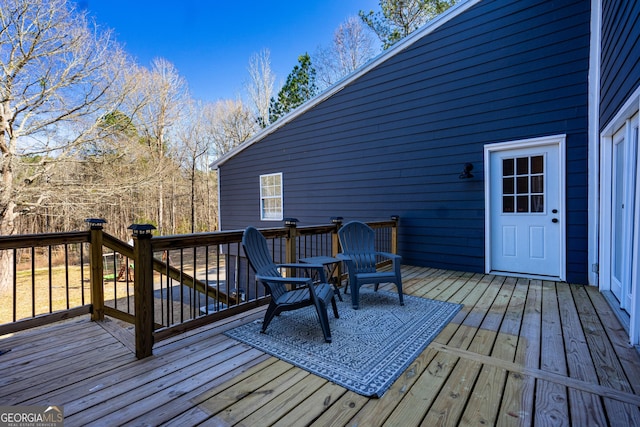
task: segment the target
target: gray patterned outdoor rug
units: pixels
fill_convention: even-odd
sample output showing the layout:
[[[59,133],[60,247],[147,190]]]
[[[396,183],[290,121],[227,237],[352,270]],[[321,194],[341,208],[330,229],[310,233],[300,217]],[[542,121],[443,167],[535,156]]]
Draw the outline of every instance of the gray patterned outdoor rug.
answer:
[[[344,302],[337,301],[340,318],[334,319],[332,309],[328,309],[332,339],[332,343],[325,343],[315,309],[311,307],[283,313],[272,320],[265,334],[260,333],[262,320],[256,321],[228,331],[226,335],[270,354],[364,396],[380,397],[461,309],[461,305],[406,295],[404,296],[405,306],[399,306],[397,294],[380,290],[376,293],[367,288],[360,288],[360,310],[352,310],[350,295],[343,295]]]

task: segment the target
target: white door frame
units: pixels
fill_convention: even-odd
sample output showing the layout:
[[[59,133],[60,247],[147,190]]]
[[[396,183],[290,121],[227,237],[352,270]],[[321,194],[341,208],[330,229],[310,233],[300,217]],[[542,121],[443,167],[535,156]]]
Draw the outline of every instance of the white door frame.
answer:
[[[599,233],[599,278],[598,282],[600,291],[611,291],[611,284],[609,279],[611,272],[611,242],[610,233],[612,221],[611,214],[611,193],[612,185],[611,150],[613,143],[613,136],[621,127],[629,127],[630,119],[640,111],[640,86],[631,96],[610,122],[603,129],[600,135],[600,179],[599,212],[600,220],[598,229]],[[640,268],[636,268],[634,273],[629,277],[636,294],[632,295],[628,311],[630,320],[629,327],[629,340],[632,345],[640,345]],[[636,200],[635,211],[631,220],[633,221],[634,236],[630,236],[635,251],[631,262],[632,266],[638,266],[640,261],[640,225],[640,186],[636,184]],[[636,183],[640,184],[640,168],[636,172]],[[628,132],[626,138],[630,137]]]
[[[565,153],[566,134],[555,135],[507,142],[487,144],[484,147],[484,161],[485,171],[484,175],[485,199],[485,272],[495,274],[507,274],[492,271],[491,249],[492,245],[492,221],[491,202],[492,198],[491,173],[490,155],[494,152],[509,150],[533,148],[540,146],[557,145],[558,149],[559,205],[559,229],[561,243],[560,251],[560,271],[558,276],[541,276],[526,274],[519,274],[509,273],[510,276],[517,276],[534,278],[551,279],[565,281],[566,277],[566,169]]]

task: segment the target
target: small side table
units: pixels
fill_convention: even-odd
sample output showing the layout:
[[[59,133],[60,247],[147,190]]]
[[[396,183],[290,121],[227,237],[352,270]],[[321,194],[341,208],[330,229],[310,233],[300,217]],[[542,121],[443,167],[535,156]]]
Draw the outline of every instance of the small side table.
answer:
[[[334,289],[334,292],[338,297],[340,301],[343,301],[338,285],[339,283],[339,279],[336,275],[336,271],[338,266],[341,262],[341,260],[337,258],[326,256],[317,256],[315,257],[308,257],[299,259],[299,263],[322,265],[326,270],[328,274],[327,279],[329,283],[333,285]]]

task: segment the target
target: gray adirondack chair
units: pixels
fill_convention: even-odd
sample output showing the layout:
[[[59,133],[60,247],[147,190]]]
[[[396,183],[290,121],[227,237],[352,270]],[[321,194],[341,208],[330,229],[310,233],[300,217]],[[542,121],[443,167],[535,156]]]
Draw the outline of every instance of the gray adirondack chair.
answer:
[[[342,226],[338,232],[339,240],[343,251],[336,256],[342,260],[346,266],[349,280],[349,289],[351,294],[352,306],[355,310],[359,308],[359,288],[365,284],[374,284],[374,290],[377,291],[380,283],[395,283],[398,292],[400,305],[404,305],[401,274],[401,256],[385,252],[375,251],[375,231],[365,223],[358,221],[351,221]],[[390,271],[378,271],[375,264],[378,259],[388,259],[392,261],[392,267]]]
[[[333,289],[327,282],[323,266],[310,264],[275,264],[273,260],[265,238],[260,231],[253,227],[249,227],[244,230],[242,241],[243,248],[251,266],[256,274],[256,279],[262,283],[272,298],[265,314],[261,332],[264,333],[274,317],[284,311],[289,311],[308,306],[315,306],[326,343],[331,343],[331,336],[327,311],[328,303],[331,302],[335,318],[339,317]],[[312,269],[317,270],[320,280],[318,284],[314,284],[313,278],[305,277],[283,277],[279,268]],[[288,289],[288,284],[294,289]]]

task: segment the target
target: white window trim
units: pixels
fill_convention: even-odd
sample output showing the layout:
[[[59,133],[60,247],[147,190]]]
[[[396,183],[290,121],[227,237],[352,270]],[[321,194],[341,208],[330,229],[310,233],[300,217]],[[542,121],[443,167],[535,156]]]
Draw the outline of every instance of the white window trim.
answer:
[[[260,198],[259,204],[260,216],[261,221],[282,221],[284,216],[283,213],[284,209],[283,192],[283,176],[282,171],[278,173],[264,174],[259,176]],[[273,176],[279,176],[280,180],[280,195],[271,196],[267,197],[263,196],[263,192],[262,179],[265,177],[270,177]],[[265,216],[265,212],[263,208],[263,200],[268,199],[266,198],[272,199],[279,198],[281,202],[280,204],[281,208],[279,215],[267,217]]]

